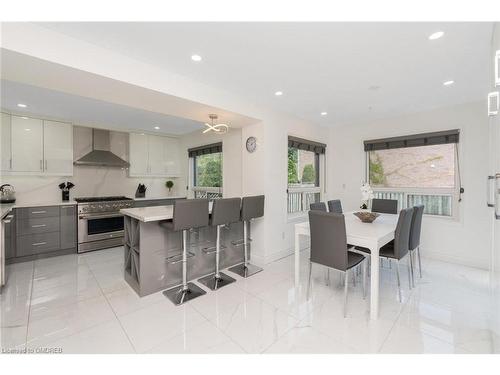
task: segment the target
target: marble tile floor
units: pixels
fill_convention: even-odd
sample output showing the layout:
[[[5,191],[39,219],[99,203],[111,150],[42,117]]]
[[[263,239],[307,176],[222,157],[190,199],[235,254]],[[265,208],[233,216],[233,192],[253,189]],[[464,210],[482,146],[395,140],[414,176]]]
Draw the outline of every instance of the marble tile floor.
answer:
[[[343,317],[343,288],[338,274],[331,272],[330,285],[325,284],[325,270],[318,266],[313,268],[313,278],[310,299],[306,297],[308,251],[302,253],[300,286],[295,289],[293,278],[293,255],[270,264],[263,271],[247,280],[231,273],[237,282],[178,307],[174,306],[160,292],[140,299],[123,279],[123,247],[78,255],[68,255],[7,266],[7,284],[1,295],[0,324],[1,351],[43,348],[60,348],[63,353],[492,353],[494,333],[489,329],[490,303],[487,271],[427,259],[423,259],[424,277],[416,281],[416,288],[409,291],[406,269],[402,267],[403,304],[398,301],[395,271],[385,264],[381,271],[380,320],[369,321],[369,295],[363,299],[360,281],[349,289],[347,317]]]

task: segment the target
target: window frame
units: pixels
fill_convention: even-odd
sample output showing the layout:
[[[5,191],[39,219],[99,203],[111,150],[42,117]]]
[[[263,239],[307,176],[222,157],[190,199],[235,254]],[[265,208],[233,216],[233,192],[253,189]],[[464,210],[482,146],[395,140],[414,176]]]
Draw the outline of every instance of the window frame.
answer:
[[[219,198],[223,198],[224,174],[224,156],[223,149],[219,152],[215,153],[220,153],[221,165],[221,187],[216,187],[196,186],[196,158],[199,156],[192,156],[188,157],[189,169],[189,178],[188,189],[191,197],[197,197],[197,193],[204,195],[209,199]],[[212,154],[210,153],[206,154],[203,155]]]
[[[314,164],[316,172],[316,179],[314,187],[308,187],[290,186],[288,183],[288,150],[290,147],[287,141],[286,156],[286,174],[287,178],[286,183],[286,211],[288,219],[292,221],[296,219],[303,218],[309,210],[309,207],[304,207],[305,196],[301,196],[303,210],[290,212],[289,209],[289,200],[291,194],[301,193],[302,194],[306,193],[319,194],[319,201],[322,201],[326,195],[325,180],[326,182],[326,171],[327,149],[325,144],[324,153],[309,151],[315,153]],[[299,152],[302,149],[296,147]],[[293,137],[292,135],[288,135],[288,138]],[[310,142],[317,143],[311,140]],[[306,149],[301,151],[307,151]]]
[[[437,188],[430,187],[426,188],[408,187],[371,187],[374,193],[380,192],[383,193],[403,193],[403,207],[399,207],[400,209],[407,208],[409,195],[427,195],[450,196],[452,197],[451,204],[451,215],[446,215],[424,214],[426,217],[437,218],[447,220],[459,221],[460,217],[460,184],[460,174],[461,174],[459,161],[461,153],[460,141],[454,144],[454,187],[450,188]],[[370,151],[364,151],[365,155],[365,181],[370,182],[369,159],[370,155]],[[405,149],[409,147],[401,147]]]

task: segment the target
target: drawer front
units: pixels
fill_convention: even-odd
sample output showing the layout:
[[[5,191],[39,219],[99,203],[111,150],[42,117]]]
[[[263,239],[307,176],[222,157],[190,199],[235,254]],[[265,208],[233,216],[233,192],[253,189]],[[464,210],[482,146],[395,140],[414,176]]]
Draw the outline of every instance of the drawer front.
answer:
[[[53,233],[32,234],[34,235],[18,236],[17,239],[17,252],[16,254],[18,257],[32,255],[47,252],[59,250],[60,246],[59,232],[51,232]]]
[[[60,221],[59,217],[43,217],[41,218],[19,219],[17,221],[17,234],[20,235],[36,234],[41,233],[55,232],[59,232]]]
[[[17,218],[20,219],[43,218],[44,217],[58,217],[60,213],[60,206],[42,206],[40,207],[35,207],[21,208],[17,209]]]

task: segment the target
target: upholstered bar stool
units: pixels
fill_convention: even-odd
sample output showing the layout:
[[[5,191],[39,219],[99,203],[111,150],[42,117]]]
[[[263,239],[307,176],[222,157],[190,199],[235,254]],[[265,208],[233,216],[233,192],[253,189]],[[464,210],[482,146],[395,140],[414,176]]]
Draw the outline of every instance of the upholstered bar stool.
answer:
[[[180,305],[188,301],[207,293],[193,283],[187,283],[187,257],[188,249],[187,236],[188,230],[208,226],[209,216],[209,203],[207,199],[187,199],[185,200],[176,200],[174,204],[173,213],[173,222],[162,222],[159,224],[173,231],[182,231],[182,285],[164,291],[163,294],[168,298],[176,305]]]
[[[260,267],[253,265],[248,262],[248,226],[251,220],[260,217],[264,216],[264,195],[257,196],[242,197],[241,218],[243,222],[244,237],[243,241],[244,247],[244,263],[240,264],[229,269],[230,271],[246,278],[263,270]]]
[[[233,278],[219,271],[220,263],[220,256],[221,246],[220,242],[221,238],[220,231],[223,226],[240,221],[241,198],[229,198],[225,199],[214,199],[211,214],[210,225],[216,227],[215,266],[215,273],[204,277],[198,280],[202,284],[213,290],[216,290],[235,281]]]

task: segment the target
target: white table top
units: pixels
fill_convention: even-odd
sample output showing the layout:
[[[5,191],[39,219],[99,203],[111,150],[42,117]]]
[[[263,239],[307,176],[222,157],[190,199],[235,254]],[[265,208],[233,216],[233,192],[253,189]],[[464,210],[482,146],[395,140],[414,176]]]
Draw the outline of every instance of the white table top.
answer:
[[[121,209],[120,212],[125,215],[136,219],[143,222],[148,222],[164,220],[173,219],[173,205],[165,205],[163,206],[141,207],[137,208],[133,208]],[[211,212],[212,202],[209,202],[209,212]]]
[[[381,214],[373,223],[363,223],[360,219],[353,215],[353,212],[344,213],[345,219],[347,239],[348,243],[362,246],[365,240],[371,240],[376,239],[379,241],[383,242],[388,239],[385,243],[389,242],[390,240],[394,238],[394,234],[398,219],[398,215],[392,214]],[[309,220],[301,223],[296,224],[295,227],[302,230],[304,232],[309,232]]]

